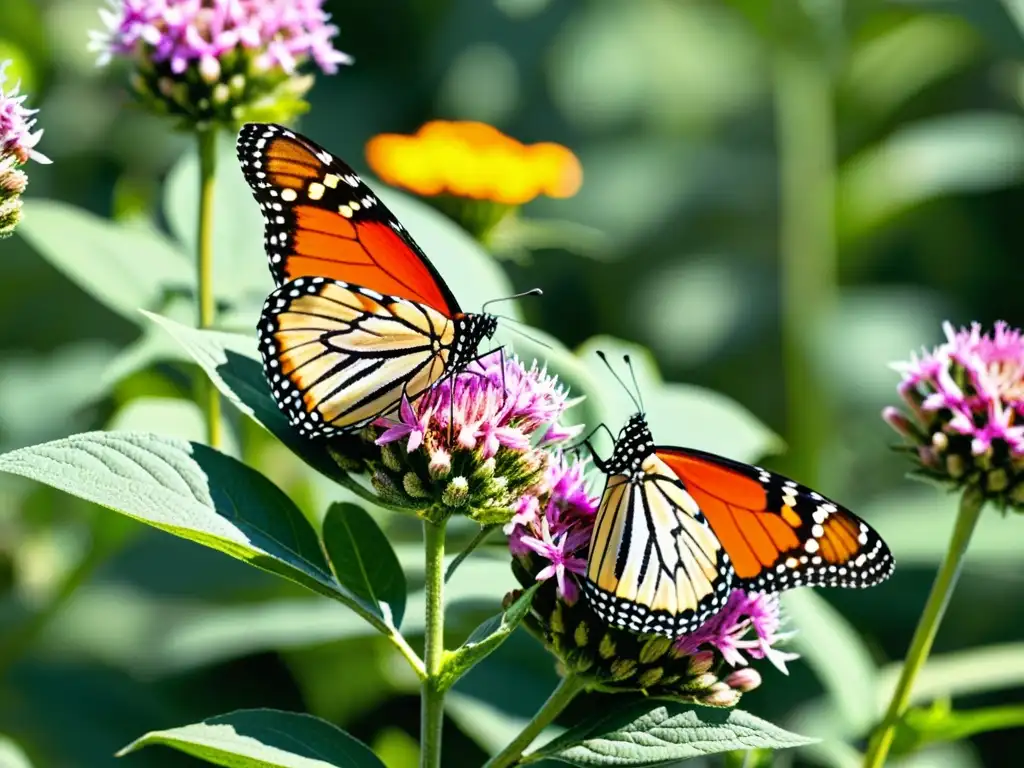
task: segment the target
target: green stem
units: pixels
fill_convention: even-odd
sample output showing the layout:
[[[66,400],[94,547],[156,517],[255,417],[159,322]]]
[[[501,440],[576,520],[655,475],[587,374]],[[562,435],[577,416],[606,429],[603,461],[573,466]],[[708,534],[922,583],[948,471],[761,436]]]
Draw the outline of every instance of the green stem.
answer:
[[[426,600],[425,621],[424,662],[426,677],[422,684],[421,703],[421,768],[440,768],[442,731],[444,716],[444,692],[441,686],[444,646],[443,566],[445,539],[445,522],[435,523],[425,520],[423,524],[426,554],[424,591]]]
[[[938,629],[959,576],[963,558],[984,504],[984,497],[979,489],[971,487],[964,492],[950,544],[936,577],[923,612],[919,620],[906,658],[887,711],[871,740],[864,762],[864,768],[878,768],[883,765],[894,739],[897,724],[909,705],[914,681],[926,662]]]
[[[213,285],[213,241],[214,199],[216,160],[216,130],[211,127],[197,131],[200,168],[200,179],[197,246],[198,327],[204,329],[214,327],[216,309]],[[221,403],[218,391],[211,381],[200,372],[199,395],[201,407],[205,415],[207,427],[207,442],[211,447],[220,448],[222,443],[221,426]]]
[[[830,429],[829,404],[824,398],[827,388],[818,381],[813,364],[815,337],[830,318],[836,295],[835,180],[835,130],[831,84],[827,66],[818,55],[793,50],[784,38],[778,42],[773,64],[775,115],[779,172],[779,227],[781,326],[787,432],[791,448],[789,474],[810,485],[819,481],[819,458],[824,454]]]
[[[500,752],[489,760],[482,768],[506,768],[520,762],[523,753],[543,730],[552,723],[555,719],[577,695],[585,689],[585,682],[569,672],[560,682],[541,708],[516,737]]]

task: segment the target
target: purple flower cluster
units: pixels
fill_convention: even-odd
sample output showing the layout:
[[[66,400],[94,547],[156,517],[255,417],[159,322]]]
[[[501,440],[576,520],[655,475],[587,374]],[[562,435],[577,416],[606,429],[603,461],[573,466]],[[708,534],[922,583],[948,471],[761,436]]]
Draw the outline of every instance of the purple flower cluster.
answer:
[[[587,565],[586,556],[592,531],[598,499],[587,493],[584,462],[568,462],[563,455],[557,455],[549,464],[543,479],[532,492],[521,497],[515,515],[505,528],[512,554],[518,556],[533,554],[547,563],[536,575],[536,581],[544,581],[553,577],[557,580],[557,594],[571,606],[579,598],[579,588],[574,575],[584,574]]]
[[[414,402],[404,399],[399,409],[398,420],[383,417],[374,423],[385,430],[375,441],[379,446],[405,439],[409,454],[424,446],[433,462],[444,462],[454,450],[479,451],[483,459],[493,458],[502,447],[523,453],[533,446],[532,436],[541,429],[546,428],[537,446],[552,445],[578,434],[581,427],[563,427],[558,423],[563,412],[573,404],[556,378],[534,364],[528,369],[515,357],[506,358],[499,350],[476,361],[456,377],[444,380]]]
[[[782,672],[787,673],[786,662],[800,658],[797,654],[782,651],[773,646],[789,637],[780,632],[782,621],[778,594],[769,595],[736,589],[732,591],[724,607],[694,632],[679,639],[675,647],[681,652],[691,656],[710,646],[717,650],[728,664],[735,667],[746,666],[748,661],[744,653],[752,659],[767,659]]]
[[[90,49],[99,52],[98,64],[104,65],[115,55],[133,56],[142,45],[153,62],[168,64],[172,73],[179,75],[195,62],[206,81],[212,82],[220,76],[222,56],[239,48],[256,53],[255,66],[262,70],[278,68],[291,75],[303,59],[312,58],[324,72],[334,73],[339,65],[351,63],[350,57],[334,48],[332,40],[338,31],[322,8],[323,0],[110,0],[111,8],[99,10],[106,30],[91,32]]]
[[[51,161],[35,149],[43,133],[42,129],[32,132],[36,121],[34,117],[38,110],[28,109],[23,105],[27,95],[19,94],[20,84],[16,84],[12,90],[5,91],[6,71],[11,61],[0,62],[0,163],[22,164],[31,159],[41,163],[47,163]]]
[[[1024,354],[1024,340],[1019,330],[1011,328],[1004,322],[996,322],[993,334],[983,333],[979,323],[957,331],[947,322],[943,327],[947,341],[919,358],[914,354],[909,362],[895,364],[894,368],[904,376],[897,390],[921,422],[941,421],[941,434],[968,436],[972,455],[979,456],[989,454],[997,443],[1005,446],[1013,457],[1024,456]],[[883,415],[888,422],[902,432],[906,426],[902,416],[895,408],[887,408]]]

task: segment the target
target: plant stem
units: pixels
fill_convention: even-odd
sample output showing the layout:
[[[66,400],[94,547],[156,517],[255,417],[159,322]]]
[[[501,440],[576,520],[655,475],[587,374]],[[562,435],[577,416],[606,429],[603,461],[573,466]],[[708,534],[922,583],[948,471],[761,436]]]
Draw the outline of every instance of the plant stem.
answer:
[[[585,687],[584,681],[569,672],[560,682],[541,708],[516,737],[499,753],[493,757],[485,764],[483,768],[505,768],[519,762],[523,753],[543,730],[548,726]]]
[[[214,327],[216,309],[213,285],[213,227],[217,137],[215,128],[210,127],[197,130],[200,167],[200,179],[197,244],[198,327],[204,329]],[[207,427],[207,443],[214,448],[220,448],[222,443],[221,428],[221,406],[219,392],[210,380],[200,371],[199,391],[200,405],[205,415]]]
[[[425,621],[424,659],[426,677],[422,684],[421,703],[421,768],[440,768],[442,731],[444,716],[444,692],[441,687],[441,677],[444,649],[443,563],[445,540],[445,522],[435,523],[424,520],[424,535],[426,556],[424,589],[426,598]]]
[[[872,738],[864,762],[865,768],[878,768],[883,765],[895,737],[896,725],[908,707],[915,679],[926,661],[959,575],[964,555],[984,505],[984,496],[978,489],[971,487],[965,491],[961,500],[954,531],[946,554],[937,574],[927,601],[914,633],[910,647],[886,714]]]
[[[809,485],[819,481],[819,462],[830,433],[827,388],[820,383],[812,365],[816,336],[830,319],[836,297],[835,178],[835,132],[831,80],[825,60],[810,51],[796,50],[785,37],[777,42],[773,68],[776,137],[779,169],[779,225],[781,338],[784,369],[787,436],[791,446],[788,473]]]

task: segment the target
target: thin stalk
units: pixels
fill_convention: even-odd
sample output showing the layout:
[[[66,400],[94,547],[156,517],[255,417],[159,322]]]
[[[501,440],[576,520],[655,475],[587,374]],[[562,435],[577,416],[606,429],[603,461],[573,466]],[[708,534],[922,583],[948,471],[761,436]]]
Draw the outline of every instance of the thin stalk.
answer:
[[[444,692],[441,686],[441,676],[444,652],[444,608],[443,604],[445,527],[446,522],[434,523],[424,520],[425,557],[425,583],[424,588],[426,601],[425,618],[424,662],[426,676],[421,689],[421,768],[440,768],[444,709]]]
[[[584,681],[569,672],[560,682],[541,708],[516,737],[505,748],[486,763],[482,768],[506,768],[520,762],[523,753],[543,730],[552,722],[585,687]]]
[[[959,576],[964,556],[984,504],[983,494],[977,488],[969,488],[962,496],[954,530],[947,552],[938,572],[912,639],[910,647],[885,716],[871,739],[864,763],[864,768],[878,768],[883,765],[894,740],[897,723],[908,708],[915,679],[925,664],[940,624]]]
[[[216,309],[213,285],[213,245],[214,199],[216,161],[216,131],[213,127],[197,130],[200,167],[200,179],[197,244],[198,327],[204,329],[214,327]],[[204,413],[207,426],[207,442],[211,447],[220,448],[222,443],[221,426],[221,405],[219,393],[211,381],[201,372],[198,386],[200,406]]]
[[[836,298],[835,173],[835,130],[831,81],[825,61],[810,52],[794,52],[784,39],[779,41],[774,56],[773,71],[776,135],[779,171],[779,229],[781,328],[788,441],[791,445],[789,474],[810,485],[819,481],[819,465],[830,431],[830,408],[825,396],[827,389],[818,379],[813,364],[815,337],[832,313]]]

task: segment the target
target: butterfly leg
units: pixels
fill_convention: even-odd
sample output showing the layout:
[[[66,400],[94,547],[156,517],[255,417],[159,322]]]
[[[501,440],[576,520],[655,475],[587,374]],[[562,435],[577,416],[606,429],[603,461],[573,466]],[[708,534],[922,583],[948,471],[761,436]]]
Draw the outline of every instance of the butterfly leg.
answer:
[[[615,438],[609,427],[603,422],[602,422],[580,441],[566,450],[569,452],[578,452],[584,445],[590,453],[596,467],[601,471],[605,471],[605,462],[600,458],[591,442],[591,438],[599,431],[603,429],[612,438],[613,442]]]

